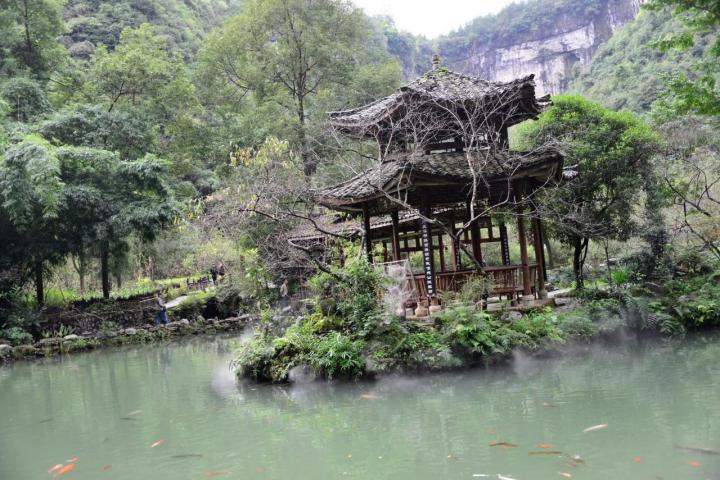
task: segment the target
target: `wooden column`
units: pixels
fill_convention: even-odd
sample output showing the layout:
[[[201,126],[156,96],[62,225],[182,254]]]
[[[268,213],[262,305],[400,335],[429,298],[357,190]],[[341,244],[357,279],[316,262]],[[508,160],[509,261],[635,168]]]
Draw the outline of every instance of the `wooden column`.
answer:
[[[541,225],[539,217],[533,217],[532,223],[533,225],[533,232],[534,248],[537,266],[538,290],[538,298],[547,298],[547,293],[545,287],[545,268],[543,258],[543,247],[541,229]]]
[[[421,229],[422,248],[423,254],[426,288],[428,296],[428,300],[432,303],[437,296],[436,290],[432,239],[431,224],[427,221],[423,219]],[[428,197],[424,195],[422,202],[421,213],[424,217],[429,218],[431,214],[431,205]]]
[[[399,227],[399,216],[397,211],[391,212],[392,228],[392,242],[393,260],[397,262],[401,260],[400,248]]]
[[[363,204],[363,225],[365,240],[364,244],[365,250],[369,263],[373,263],[372,248],[371,226],[369,210],[367,204]]]
[[[518,236],[520,248],[522,266],[523,288],[523,296],[528,297],[532,295],[532,286],[530,274],[528,254],[527,249],[524,210],[522,203],[522,185],[517,185],[515,192],[515,199],[517,203],[517,218]]]
[[[501,255],[503,265],[507,266],[511,264],[509,248],[508,236],[507,227],[504,222],[501,222],[499,227],[500,233]]]
[[[446,268],[445,264],[444,247],[443,236],[442,232],[441,232],[438,237],[438,248],[440,259],[440,270],[441,272],[445,272]]]

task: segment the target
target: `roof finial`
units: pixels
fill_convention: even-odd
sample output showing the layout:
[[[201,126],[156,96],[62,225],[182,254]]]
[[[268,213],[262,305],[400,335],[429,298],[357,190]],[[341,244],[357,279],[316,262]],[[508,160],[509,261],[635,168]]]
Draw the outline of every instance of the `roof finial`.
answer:
[[[440,57],[436,52],[432,57],[432,68],[433,70],[437,70],[440,66]]]

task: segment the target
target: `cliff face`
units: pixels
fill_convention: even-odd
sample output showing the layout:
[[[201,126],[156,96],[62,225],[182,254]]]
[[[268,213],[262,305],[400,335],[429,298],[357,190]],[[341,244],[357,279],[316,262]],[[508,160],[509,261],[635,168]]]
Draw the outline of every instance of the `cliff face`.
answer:
[[[567,89],[573,67],[577,64],[588,64],[598,48],[612,36],[614,32],[637,16],[640,6],[646,0],[597,0],[589,7],[591,0],[581,8],[569,2],[564,5],[555,4],[553,9],[542,12],[545,16],[516,25],[503,31],[502,27],[493,27],[497,31],[492,35],[483,35],[482,26],[478,27],[471,25],[440,40],[437,46],[444,64],[454,70],[492,80],[509,80],[533,73],[536,77],[538,94],[554,94],[563,92]],[[453,41],[453,36],[464,35],[467,40],[463,42]],[[502,21],[502,12],[495,20]],[[542,1],[533,5],[542,7]],[[524,15],[538,15],[537,8],[534,13]]]

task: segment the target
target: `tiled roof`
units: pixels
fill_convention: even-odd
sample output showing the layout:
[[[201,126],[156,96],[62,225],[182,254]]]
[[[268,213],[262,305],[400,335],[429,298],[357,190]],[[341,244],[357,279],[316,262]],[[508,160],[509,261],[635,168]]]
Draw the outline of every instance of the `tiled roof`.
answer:
[[[498,152],[490,158],[489,151],[438,153],[426,155],[413,155],[380,164],[340,184],[316,191],[314,195],[318,203],[330,206],[340,204],[348,204],[373,198],[411,183],[419,177],[427,177],[439,182],[455,183],[464,186],[472,183],[474,177],[467,161],[472,161],[477,176],[488,182],[504,178],[510,178],[530,168],[553,163],[562,164],[562,157],[556,150],[549,149],[530,153],[516,152]]]
[[[541,111],[545,99],[535,99],[535,89],[534,74],[508,82],[494,82],[468,76],[442,68],[437,68],[426,73],[388,96],[361,107],[343,111],[329,112],[330,122],[334,127],[346,133],[357,134],[373,125],[379,124],[390,117],[399,109],[410,101],[416,104],[429,103],[466,105],[468,101],[478,103],[484,102],[492,104],[494,111],[499,105],[492,100],[497,100],[513,111],[513,119],[506,126],[537,116]]]

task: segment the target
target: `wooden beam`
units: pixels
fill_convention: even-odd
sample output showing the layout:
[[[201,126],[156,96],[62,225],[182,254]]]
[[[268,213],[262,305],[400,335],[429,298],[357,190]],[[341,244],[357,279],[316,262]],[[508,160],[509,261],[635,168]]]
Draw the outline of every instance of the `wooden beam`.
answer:
[[[472,250],[474,259],[476,260],[478,264],[482,265],[483,262],[482,259],[481,238],[479,225],[477,219],[471,223],[470,228],[470,233],[472,245]],[[471,211],[469,204],[467,207],[468,219],[470,219]]]
[[[392,226],[392,241],[393,261],[400,261],[401,259],[400,251],[399,228],[399,216],[397,211],[393,211],[391,214]]]
[[[454,212],[451,212],[451,226],[450,230],[452,234],[452,259],[453,271],[457,272],[461,270],[462,268],[461,262],[460,247],[459,243],[460,241],[457,235],[456,222],[455,216]]]

